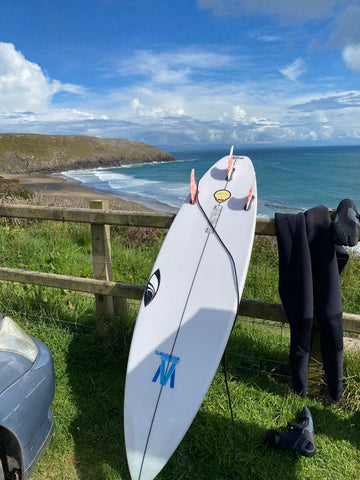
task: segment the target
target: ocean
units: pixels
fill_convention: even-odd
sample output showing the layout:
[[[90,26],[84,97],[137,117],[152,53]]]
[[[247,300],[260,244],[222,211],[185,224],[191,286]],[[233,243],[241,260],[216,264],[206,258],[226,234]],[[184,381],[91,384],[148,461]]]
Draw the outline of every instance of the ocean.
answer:
[[[258,216],[273,217],[275,212],[296,213],[320,204],[334,209],[344,197],[352,199],[360,212],[360,146],[350,146],[348,147],[320,147],[239,149],[235,147],[234,154],[249,156],[252,160],[256,171],[258,194]],[[175,162],[157,163],[124,166],[119,168],[100,169],[62,172],[64,175],[100,192],[118,196],[124,199],[136,201],[159,211],[172,213],[177,211],[189,193],[189,182],[191,169],[195,167],[195,174],[197,181],[210,166],[223,156],[229,153],[225,150],[195,150],[193,151],[170,151],[176,160]]]

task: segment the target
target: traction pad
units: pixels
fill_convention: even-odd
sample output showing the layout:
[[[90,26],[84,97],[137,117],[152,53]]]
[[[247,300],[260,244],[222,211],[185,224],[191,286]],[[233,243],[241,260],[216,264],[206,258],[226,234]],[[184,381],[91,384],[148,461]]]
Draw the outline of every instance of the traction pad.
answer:
[[[264,442],[266,446],[283,450],[291,450],[296,458],[300,455],[308,457],[314,456],[316,452],[316,446],[314,434],[314,430],[312,417],[310,411],[307,407],[303,407],[303,409],[299,423],[291,422],[287,425],[287,432],[280,432],[273,430],[267,431],[266,437]]]

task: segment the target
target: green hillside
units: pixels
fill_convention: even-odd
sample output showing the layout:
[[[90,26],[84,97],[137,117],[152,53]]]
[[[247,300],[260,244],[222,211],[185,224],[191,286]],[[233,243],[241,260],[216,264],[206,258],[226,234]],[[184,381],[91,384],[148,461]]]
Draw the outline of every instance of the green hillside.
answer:
[[[160,161],[170,161],[175,160],[170,154],[148,144],[119,139],[108,139],[95,137],[72,135],[67,136],[57,135],[22,134],[0,134],[0,172],[7,173],[56,172],[72,169],[79,169],[105,167],[120,166],[126,164]]]

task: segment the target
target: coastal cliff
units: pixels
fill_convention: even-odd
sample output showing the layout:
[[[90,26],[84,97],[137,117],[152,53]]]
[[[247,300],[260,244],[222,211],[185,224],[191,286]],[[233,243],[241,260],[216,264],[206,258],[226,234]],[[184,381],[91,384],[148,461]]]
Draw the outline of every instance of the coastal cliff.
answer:
[[[39,173],[49,173],[70,170],[114,167],[128,164],[153,162],[174,161],[172,155],[148,144],[119,139],[111,139],[87,136],[69,135],[15,134],[7,134],[0,134],[0,172],[14,174]]]

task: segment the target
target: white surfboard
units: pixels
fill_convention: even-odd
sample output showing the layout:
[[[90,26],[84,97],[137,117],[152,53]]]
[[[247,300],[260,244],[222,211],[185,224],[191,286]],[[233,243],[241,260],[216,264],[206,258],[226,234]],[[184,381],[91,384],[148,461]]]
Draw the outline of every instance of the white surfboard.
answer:
[[[200,180],[192,203],[190,195],[179,211],[164,241],[148,282],[135,326],[128,362],[125,391],[124,422],[127,459],[132,480],[153,480],[164,466],[182,439],[199,409],[218,367],[232,329],[245,281],[251,253],[256,223],[257,197],[255,173],[251,160],[247,158],[230,154],[214,164]]]

